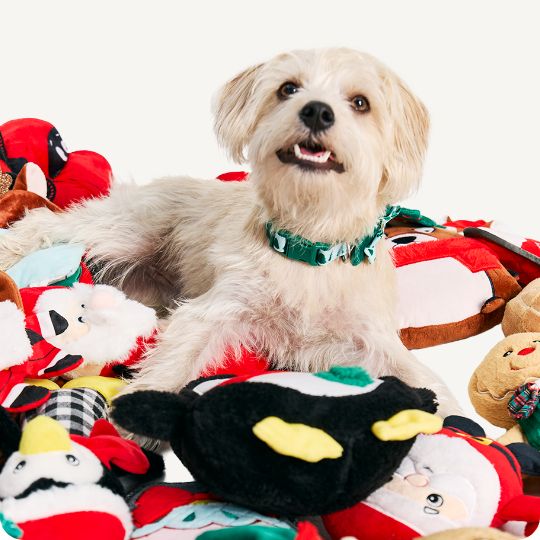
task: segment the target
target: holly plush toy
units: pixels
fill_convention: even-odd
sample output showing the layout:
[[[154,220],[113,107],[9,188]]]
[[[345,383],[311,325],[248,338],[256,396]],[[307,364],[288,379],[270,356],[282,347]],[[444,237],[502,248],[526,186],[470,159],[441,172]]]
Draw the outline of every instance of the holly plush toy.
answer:
[[[0,327],[0,339],[6,346],[0,358],[0,404],[14,412],[23,412],[41,406],[50,396],[50,390],[41,385],[37,386],[27,379],[49,379],[60,375],[70,378],[93,375],[113,376],[115,372],[115,366],[128,366],[139,359],[154,334],[157,322],[154,310],[127,298],[121,291],[109,286],[77,283],[72,287],[49,287],[18,289],[7,274],[0,274],[0,298],[4,300],[0,305],[0,317],[4,309],[5,326]],[[24,319],[14,312],[15,305],[24,313]]]
[[[178,540],[198,539],[205,540],[233,539],[290,540],[320,540],[317,529],[309,523],[300,523],[297,530],[290,521],[264,515],[228,502],[221,501],[211,494],[201,485],[195,482],[174,484],[166,483],[149,484],[132,493],[129,501],[135,529],[132,534],[132,539],[149,540],[164,540],[168,538]]]
[[[442,421],[432,414],[436,408],[433,392],[425,389],[412,389],[394,377],[372,379],[363,369],[336,367],[327,372],[316,373],[274,372],[250,376],[220,376],[200,379],[190,384],[178,394],[152,391],[140,391],[118,397],[113,402],[112,417],[117,424],[134,433],[170,442],[173,450],[197,480],[203,483],[216,497],[267,514],[293,516],[320,515],[355,503],[383,484],[409,450],[417,432],[439,430]]]
[[[356,505],[324,517],[325,526],[334,540],[350,535],[360,540],[377,540],[381,538],[391,538],[395,540],[409,540],[434,533],[466,527],[497,527],[521,536],[532,534],[540,520],[540,498],[524,495],[521,472],[538,475],[540,471],[540,455],[525,444],[515,443],[506,447],[486,437],[482,428],[464,417],[447,417],[442,430],[435,434],[418,436],[410,452],[395,472],[389,482]]]
[[[112,175],[111,167],[105,158],[99,154],[89,151],[81,151],[69,152],[57,129],[50,123],[39,119],[25,118],[10,121],[0,126],[0,170],[2,181],[0,185],[0,192],[5,192],[13,187],[13,182],[9,182],[9,177],[14,180],[26,163],[33,162],[43,171],[47,182],[46,198],[62,209],[72,204],[89,198],[102,196],[108,194],[111,185]]]

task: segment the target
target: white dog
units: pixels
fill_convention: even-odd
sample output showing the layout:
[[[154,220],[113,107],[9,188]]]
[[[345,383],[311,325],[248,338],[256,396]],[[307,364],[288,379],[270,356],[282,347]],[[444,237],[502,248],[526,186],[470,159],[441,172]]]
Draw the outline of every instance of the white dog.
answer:
[[[241,344],[267,355],[277,368],[318,371],[335,364],[364,366],[374,375],[394,375],[415,386],[428,386],[437,391],[443,413],[459,410],[447,388],[401,344],[394,315],[396,304],[393,266],[384,243],[373,241],[375,229],[387,206],[407,197],[419,184],[428,130],[428,115],[423,105],[393,72],[367,54],[343,48],[291,52],[244,71],[224,86],[216,102],[216,133],[235,160],[242,161],[246,149],[252,171],[247,182],[224,182],[183,177],[159,179],[146,186],[116,185],[109,197],[90,201],[59,215],[44,209],[33,210],[0,240],[0,267],[7,268],[25,254],[52,243],[73,241],[87,244],[91,258],[103,265],[103,276],[145,302],[174,307],[155,349],[149,353],[130,389],[178,390],[213,362],[219,362],[228,347],[238,351]]]

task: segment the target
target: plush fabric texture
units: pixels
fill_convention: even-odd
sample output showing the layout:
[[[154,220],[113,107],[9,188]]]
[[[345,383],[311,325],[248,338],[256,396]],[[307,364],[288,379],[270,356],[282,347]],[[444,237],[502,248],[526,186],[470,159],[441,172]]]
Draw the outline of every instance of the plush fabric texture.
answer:
[[[493,424],[506,429],[510,429],[516,424],[516,420],[512,417],[508,409],[508,404],[516,389],[522,385],[528,380],[534,380],[540,378],[540,333],[532,333],[511,334],[495,345],[488,353],[473,373],[470,380],[468,390],[471,401],[475,409],[480,415]]]
[[[316,527],[311,522],[300,522],[297,531],[290,529],[271,527],[267,527],[263,525],[251,525],[239,527],[232,529],[224,529],[205,532],[197,537],[197,540],[295,540],[323,540]]]
[[[474,238],[483,243],[498,257],[501,262],[512,274],[517,275],[521,285],[525,286],[534,280],[540,278],[540,243],[536,240],[512,233],[500,228],[492,223],[489,227],[472,227],[464,229],[463,234],[467,237]]]
[[[86,540],[129,540],[132,527],[129,510],[121,497],[99,486],[88,486],[68,486],[64,488],[52,488],[47,491],[36,491],[21,499],[7,499],[0,504],[0,509],[8,519],[13,520],[22,533],[23,540],[73,540],[74,538]]]
[[[201,379],[191,384],[177,395],[153,391],[139,392],[118,397],[113,404],[112,416],[117,423],[129,431],[170,442],[172,449],[197,480],[206,485],[211,492],[222,499],[266,513],[292,516],[317,515],[353,504],[384,483],[397,467],[412,445],[413,440],[382,442],[372,434],[371,427],[377,420],[386,420],[405,408],[435,412],[434,394],[428,390],[413,389],[393,377],[376,380],[369,386],[361,387],[337,381],[324,380],[316,375],[285,372],[275,372],[270,374],[231,378]],[[322,430],[344,448],[341,458],[323,459],[315,463],[278,452],[255,435],[253,427],[268,417],[277,417],[292,425],[301,424]]]
[[[521,471],[539,471],[540,455],[525,444],[515,444],[505,447],[487,437],[476,423],[461,417],[448,417],[442,430],[434,435],[419,435],[411,450],[390,481],[357,505],[324,517],[324,522],[333,540],[352,535],[359,540],[375,540],[381,538],[392,538],[396,540],[409,540],[432,533],[464,527],[494,527],[530,535],[537,527],[540,516],[540,498],[523,495]]]
[[[81,267],[81,263],[85,250],[84,246],[75,244],[60,244],[51,247],[38,250],[25,257],[6,271],[6,274],[10,276],[18,288],[38,287],[51,286],[78,273],[78,279],[82,276],[78,272]],[[10,234],[8,231],[4,232],[0,231],[0,234]]]
[[[157,322],[155,310],[127,298],[121,291],[109,286],[77,283],[70,287],[34,287],[17,290],[6,274],[0,273],[0,286],[4,284],[4,295],[17,293],[25,312],[24,322],[19,321],[18,335],[12,327],[16,321],[15,317],[9,319],[9,323],[1,327],[0,339],[18,349],[1,364],[2,354],[0,352],[0,367],[5,368],[0,373],[0,404],[13,412],[25,412],[43,405],[50,396],[50,391],[38,385],[29,384],[25,379],[47,379],[61,375],[70,378],[99,374],[125,362],[132,364],[137,362],[153,339]],[[30,352],[23,360],[20,352],[28,348],[31,344]]]
[[[0,126],[0,170],[17,176],[26,162],[32,162],[38,165],[45,175],[47,184],[47,198],[62,209],[72,204],[89,198],[102,196],[108,194],[112,179],[111,167],[104,157],[92,151],[81,151],[69,152],[62,138],[56,128],[48,122],[37,119],[27,118],[9,121]]]
[[[200,484],[192,483],[169,484],[165,483],[153,484],[143,487],[130,498],[130,505],[135,526],[132,538],[153,539],[169,533],[172,537],[185,540],[198,538],[200,534],[213,529],[224,529],[244,527],[253,525],[262,526],[272,529],[282,529],[294,533],[290,522],[262,515],[236,505],[218,500],[204,491]]]
[[[18,365],[23,363],[32,355],[32,346],[25,330],[24,314],[20,310],[13,302],[7,300],[0,303],[0,321],[1,335],[3,336],[2,343],[0,347],[0,369],[8,368],[13,365]]]
[[[502,322],[502,327],[505,337],[516,333],[533,332],[540,332],[540,278],[532,281],[514,298],[507,304]]]
[[[8,412],[2,407],[0,407],[0,470],[3,465],[7,457],[8,457],[17,450],[20,441],[21,431],[19,426]]]
[[[71,435],[56,421],[47,417],[39,416],[27,423],[20,435],[18,449],[10,454],[0,475],[0,511],[5,519],[22,531],[25,540],[88,538],[95,538],[94,533],[106,540],[128,540],[132,530],[131,513],[125,500],[122,486],[116,474],[117,467],[125,473],[144,475],[151,466],[145,454],[136,443],[122,439],[112,425],[103,419],[97,421],[89,437]],[[51,526],[56,529],[51,537]]]
[[[481,244],[474,240],[460,237],[439,237],[428,233],[400,234],[393,237],[387,228],[388,241],[392,246],[392,254],[397,269],[398,289],[398,315],[401,339],[409,349],[418,349],[467,338],[485,331],[500,323],[502,319],[506,303],[522,290],[516,280],[504,268],[496,257]],[[395,243],[409,238],[417,239],[406,244]],[[424,240],[429,237],[434,240]]]
[[[71,434],[79,435],[89,437],[97,419],[107,419],[108,415],[107,409],[108,407],[106,399],[98,392],[90,388],[76,388],[74,389],[61,389],[54,391],[48,401],[33,411],[24,415],[24,424],[29,420],[39,415],[48,416],[60,422],[67,430]]]
[[[14,222],[24,217],[27,211],[37,208],[45,207],[54,212],[60,211],[59,207],[52,203],[46,198],[47,194],[47,182],[45,176],[41,170],[36,164],[29,162],[24,165],[18,175],[11,189],[2,195],[0,192],[0,228],[5,228]]]
[[[518,537],[494,528],[464,528],[462,529],[454,529],[422,537],[425,540],[517,540]]]

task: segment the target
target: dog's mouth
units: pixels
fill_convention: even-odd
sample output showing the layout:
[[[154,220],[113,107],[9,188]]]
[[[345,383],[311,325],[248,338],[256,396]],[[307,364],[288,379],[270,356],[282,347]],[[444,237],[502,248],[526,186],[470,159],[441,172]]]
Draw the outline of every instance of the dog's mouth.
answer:
[[[288,164],[293,164],[310,171],[334,171],[340,173],[344,172],[343,164],[337,161],[333,151],[311,141],[304,141],[306,142],[297,143],[286,149],[279,149],[276,153],[281,162]]]

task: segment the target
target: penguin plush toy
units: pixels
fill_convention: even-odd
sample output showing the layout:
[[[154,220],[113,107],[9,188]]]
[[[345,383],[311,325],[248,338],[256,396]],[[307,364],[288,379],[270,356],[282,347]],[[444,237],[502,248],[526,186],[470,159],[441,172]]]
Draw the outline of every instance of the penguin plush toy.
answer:
[[[438,431],[443,422],[433,414],[436,409],[434,393],[425,389],[413,389],[394,377],[373,379],[363,369],[354,367],[336,367],[321,373],[271,372],[249,376],[219,376],[200,379],[190,384],[178,394],[153,391],[141,391],[121,396],[113,401],[112,417],[120,426],[134,433],[169,442],[173,450],[197,481],[201,482],[213,495],[262,513],[292,517],[323,514],[355,504],[386,482],[409,451],[418,433]]]

